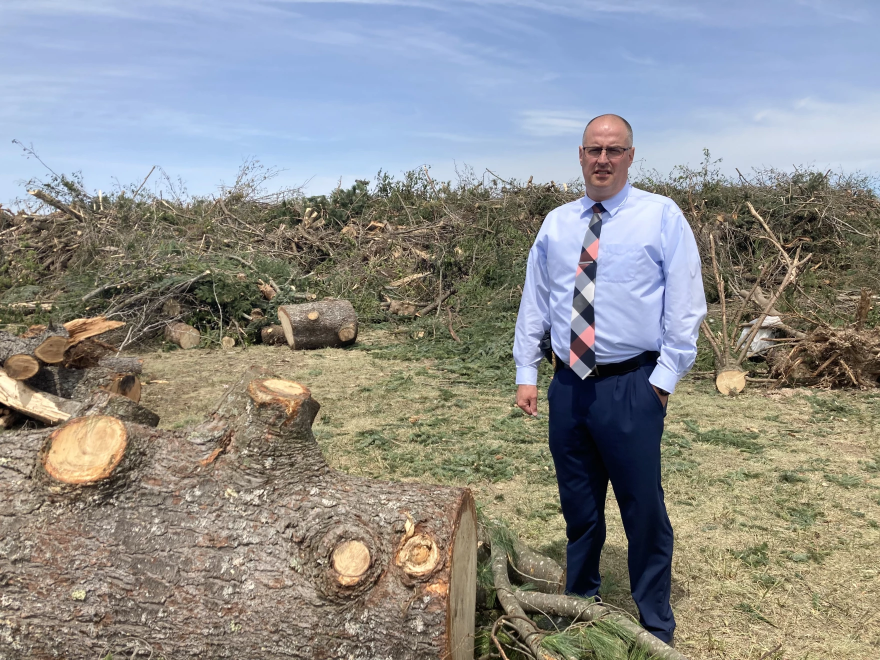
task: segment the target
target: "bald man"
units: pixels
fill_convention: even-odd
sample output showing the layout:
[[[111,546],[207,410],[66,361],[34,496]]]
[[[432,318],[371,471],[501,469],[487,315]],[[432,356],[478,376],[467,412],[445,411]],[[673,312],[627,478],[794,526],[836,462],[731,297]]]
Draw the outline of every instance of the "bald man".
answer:
[[[516,328],[514,355],[517,368],[517,404],[526,414],[537,415],[537,374],[547,333],[555,356],[556,372],[547,393],[549,412],[549,444],[553,456],[568,540],[566,592],[586,597],[597,597],[600,587],[599,559],[606,535],[604,507],[609,479],[617,500],[628,541],[628,564],[632,594],[643,626],[663,641],[672,643],[675,622],[670,603],[673,532],[665,507],[661,483],[660,444],[669,396],[694,363],[699,326],[706,313],[699,255],[693,233],[677,205],[668,198],[631,187],[627,173],[634,159],[632,126],[618,115],[601,115],[587,125],[578,154],[585,184],[585,197],[555,209],[546,218],[529,254],[527,272]]]

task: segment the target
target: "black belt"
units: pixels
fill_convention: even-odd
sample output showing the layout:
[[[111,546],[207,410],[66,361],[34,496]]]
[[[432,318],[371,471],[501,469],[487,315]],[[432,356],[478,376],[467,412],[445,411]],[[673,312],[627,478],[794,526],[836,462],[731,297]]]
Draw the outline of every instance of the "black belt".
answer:
[[[661,353],[654,351],[646,351],[635,357],[621,362],[597,365],[587,377],[604,377],[625,374],[636,370],[644,365],[656,363]],[[564,362],[554,352],[555,362],[555,372],[566,369],[572,369],[569,365]]]

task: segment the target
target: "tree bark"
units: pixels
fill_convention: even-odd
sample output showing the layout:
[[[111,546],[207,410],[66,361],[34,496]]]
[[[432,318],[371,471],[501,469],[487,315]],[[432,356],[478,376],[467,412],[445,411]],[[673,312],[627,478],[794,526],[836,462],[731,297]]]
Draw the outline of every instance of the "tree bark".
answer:
[[[356,313],[351,303],[346,300],[331,299],[320,301],[279,307],[278,315],[288,345],[295,350],[345,346],[354,343],[357,337],[358,325]]]
[[[194,327],[182,322],[169,323],[165,328],[164,333],[165,339],[183,349],[189,349],[197,347],[201,340],[200,332]]]
[[[261,337],[262,343],[269,345],[279,345],[286,344],[287,342],[282,326],[278,325],[271,325],[261,328]]]
[[[114,370],[103,367],[95,367],[87,369],[69,369],[61,367],[45,367],[35,376],[29,379],[27,383],[30,387],[43,392],[68,399],[84,401],[97,389],[104,389],[108,391],[126,396],[136,402],[140,401],[140,385],[136,377],[129,374],[121,374]]]
[[[437,659],[472,660],[476,569],[475,510],[469,490],[428,485],[385,483],[351,477],[328,468],[310,430],[319,407],[305,387],[253,369],[232,387],[209,419],[191,432],[158,430],[123,422],[124,438],[110,416],[86,423],[75,419],[57,431],[22,432],[0,445],[0,575],[4,576],[0,606],[0,659],[61,657],[88,660],[109,655],[134,656],[136,645],[143,654],[170,658]],[[92,480],[76,485],[54,479],[45,467],[51,457],[72,456],[68,463]],[[63,430],[75,424],[81,429],[99,427],[107,438],[91,453],[69,438],[56,449],[59,436],[91,437]]]

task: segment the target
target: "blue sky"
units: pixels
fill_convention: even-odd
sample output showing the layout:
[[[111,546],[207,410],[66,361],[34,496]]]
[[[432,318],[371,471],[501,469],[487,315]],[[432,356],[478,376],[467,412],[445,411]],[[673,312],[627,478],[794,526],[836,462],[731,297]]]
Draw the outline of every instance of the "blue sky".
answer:
[[[798,164],[880,173],[880,1],[867,0],[361,0],[1,0],[0,5],[0,203],[23,195],[23,181],[44,171],[11,140],[29,143],[56,172],[82,170],[89,188],[111,190],[115,182],[139,182],[154,164],[186,182],[191,192],[206,194],[233,180],[240,164],[250,156],[283,170],[275,185],[307,184],[312,195],[359,178],[372,178],[380,168],[395,174],[427,163],[439,178],[451,178],[457,164],[524,179],[568,181],[577,177],[576,150],[584,123],[599,112],[616,112],[633,123],[639,165],[665,172],[680,163],[698,164],[707,146],[727,170]]]

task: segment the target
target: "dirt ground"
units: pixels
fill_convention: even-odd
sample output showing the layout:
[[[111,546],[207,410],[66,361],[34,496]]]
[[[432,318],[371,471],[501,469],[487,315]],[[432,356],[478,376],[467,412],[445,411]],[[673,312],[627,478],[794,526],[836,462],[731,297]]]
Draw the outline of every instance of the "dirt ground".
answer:
[[[666,501],[675,532],[673,604],[678,623],[676,647],[691,658],[770,659],[877,658],[880,643],[880,392],[835,392],[753,389],[733,400],[716,395],[708,378],[688,377],[670,401],[663,449]],[[565,535],[546,436],[546,417],[527,419],[513,405],[513,382],[476,387],[439,369],[433,362],[402,362],[378,357],[369,350],[391,340],[387,333],[368,331],[361,336],[358,349],[293,352],[278,346],[146,353],[143,404],[162,414],[164,428],[184,428],[200,420],[247,365],[258,364],[308,386],[323,407],[313,429],[329,463],[338,469],[363,476],[470,486],[485,514],[502,517],[531,545],[557,557],[564,556]],[[602,560],[604,600],[632,612],[626,568],[626,543],[615,502],[608,501],[608,541]]]

